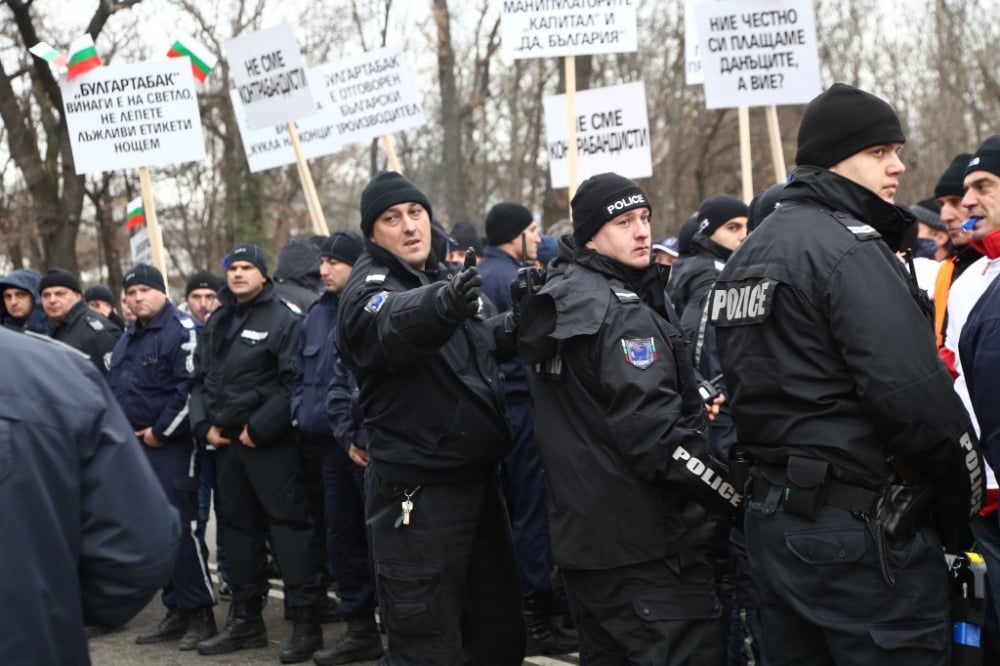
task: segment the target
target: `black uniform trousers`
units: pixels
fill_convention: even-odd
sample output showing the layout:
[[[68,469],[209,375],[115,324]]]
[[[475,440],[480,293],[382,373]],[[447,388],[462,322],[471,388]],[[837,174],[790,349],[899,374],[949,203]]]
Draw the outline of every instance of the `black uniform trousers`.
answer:
[[[525,632],[519,583],[509,522],[497,480],[455,485],[421,486],[412,496],[413,507],[409,526],[396,526],[405,492],[419,487],[391,484],[377,476],[377,463],[373,462],[366,479],[366,515],[371,532],[381,619],[388,633],[390,666],[521,666],[525,650]]]
[[[893,542],[885,538],[885,558],[895,580],[893,587],[885,581],[873,533],[860,518],[843,509],[829,505],[822,507],[813,521],[788,513],[781,504],[782,487],[770,487],[763,500],[748,500],[745,521],[745,533],[752,574],[760,593],[761,641],[763,663],[773,666],[876,664],[883,666],[946,666],[949,662],[951,633],[947,571],[940,541],[929,528],[919,528],[911,537]]]
[[[333,577],[329,559],[325,512],[327,504],[323,472],[324,462],[331,449],[337,447],[332,437],[314,437],[300,432],[299,439],[302,471],[308,510],[313,526],[313,534],[311,550],[314,561],[324,575],[329,578]]]
[[[216,455],[218,491],[226,508],[226,522],[223,528],[223,543],[227,552],[228,571],[234,602],[257,603],[267,591],[265,538],[268,526],[284,583],[285,605],[290,609],[312,606],[318,608],[325,602],[325,584],[310,550],[313,528],[308,512],[302,475],[299,449],[290,442],[268,447],[249,448],[234,440],[232,444],[218,448]]]
[[[338,585],[337,592],[341,600],[340,609],[346,615],[364,614],[369,616],[376,607],[376,596],[364,510],[364,485],[365,469],[354,463],[340,446],[333,443],[323,459],[322,471],[325,494],[326,548]]]

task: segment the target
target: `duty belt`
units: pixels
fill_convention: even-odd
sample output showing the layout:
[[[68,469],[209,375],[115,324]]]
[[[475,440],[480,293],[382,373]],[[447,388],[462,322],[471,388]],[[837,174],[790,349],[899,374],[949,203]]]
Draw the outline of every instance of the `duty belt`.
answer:
[[[830,466],[827,462],[793,456],[789,458],[785,468],[769,465],[758,465],[752,474],[752,496],[755,502],[765,502],[773,487],[780,490],[780,501],[787,512],[812,520],[823,506],[834,506],[850,512],[873,515],[876,509],[879,491],[843,482],[832,477]]]

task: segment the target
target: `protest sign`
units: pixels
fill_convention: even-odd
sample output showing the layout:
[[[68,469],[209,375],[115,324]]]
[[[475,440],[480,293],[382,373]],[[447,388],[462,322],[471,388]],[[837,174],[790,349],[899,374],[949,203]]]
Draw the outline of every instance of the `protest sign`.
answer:
[[[684,7],[685,35],[684,39],[685,57],[685,80],[687,85],[703,84],[704,78],[701,69],[702,65],[701,60],[695,6],[699,0],[685,0]]]
[[[85,76],[61,83],[65,114],[77,174],[83,174],[146,166],[159,166],[205,159],[204,139],[191,69],[188,62],[175,59],[95,68]]]
[[[806,103],[821,91],[818,56],[812,0],[718,0],[696,3],[697,24],[707,109]]]
[[[652,164],[644,83],[637,82],[616,86],[579,91],[576,95],[576,144],[578,156],[578,176],[580,180],[595,174],[610,171],[632,178],[648,177],[652,175]],[[570,187],[567,138],[568,130],[565,94],[543,98],[551,179],[553,188]]]
[[[143,228],[129,238],[131,253],[132,265],[141,263],[153,265],[153,256],[148,229]]]
[[[503,0],[501,19],[501,46],[506,57],[513,59],[632,52],[637,50],[637,33],[636,0]]]

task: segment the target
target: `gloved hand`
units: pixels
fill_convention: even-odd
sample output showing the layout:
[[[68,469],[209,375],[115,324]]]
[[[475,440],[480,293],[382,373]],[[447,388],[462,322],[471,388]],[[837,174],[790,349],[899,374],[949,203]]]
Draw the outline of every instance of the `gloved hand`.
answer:
[[[481,292],[482,279],[476,267],[465,268],[458,273],[446,284],[439,289],[435,298],[435,307],[439,315],[448,322],[457,324],[470,318],[478,312]]]
[[[517,272],[515,279],[510,284],[510,290],[513,318],[513,322],[515,326],[519,325],[522,306],[531,296],[538,293],[545,283],[546,273],[534,267],[520,267]]]

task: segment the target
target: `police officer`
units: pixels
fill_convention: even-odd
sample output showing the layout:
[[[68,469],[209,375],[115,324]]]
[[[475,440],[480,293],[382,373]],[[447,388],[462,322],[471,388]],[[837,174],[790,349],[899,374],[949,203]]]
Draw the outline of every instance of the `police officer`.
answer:
[[[205,324],[211,314],[219,305],[217,293],[225,284],[223,279],[207,270],[199,270],[191,275],[187,282],[185,290],[185,299],[188,312],[201,324]]]
[[[97,284],[87,288],[83,293],[83,299],[91,309],[106,318],[122,330],[124,330],[126,323],[115,309],[115,298],[108,287],[101,284]]]
[[[90,309],[83,299],[78,280],[70,272],[59,269],[51,269],[41,278],[39,289],[44,310],[51,323],[50,336],[81,351],[89,356],[97,369],[106,377],[111,351],[122,331],[109,320]]]
[[[276,296],[261,248],[251,243],[237,245],[226,259],[227,286],[218,293],[221,306],[208,321],[196,357],[190,404],[191,425],[197,439],[216,447],[218,491],[227,514],[222,538],[227,553],[233,603],[228,623],[216,636],[198,644],[199,653],[207,656],[267,645],[266,629],[261,616],[262,600],[268,589],[264,537],[269,526],[284,583],[285,602],[295,623],[292,637],[279,654],[283,664],[307,660],[323,643],[317,612],[326,599],[322,577],[309,551],[312,528],[307,509],[298,448],[290,414],[290,396],[298,362],[301,318]]]
[[[138,263],[124,275],[123,281],[128,307],[137,317],[116,344],[112,353],[108,379],[111,389],[126,415],[171,504],[178,510],[183,525],[189,527],[196,518],[197,500],[197,458],[188,420],[188,385],[197,343],[196,323],[191,317],[179,311],[168,299],[162,274],[153,266]],[[197,536],[189,528],[184,535],[172,578],[164,590],[162,601],[167,610],[164,619],[157,626],[138,635],[135,643],[146,644],[181,639],[179,649],[190,650],[217,632],[212,608],[215,601],[206,564]]]
[[[480,276],[474,266],[452,274],[432,249],[431,206],[425,194],[398,172],[377,173],[361,195],[361,223],[366,250],[355,265],[341,301],[337,340],[344,364],[356,374],[360,389],[360,403],[369,435],[366,513],[371,535],[382,621],[388,631],[391,664],[474,664],[521,665],[525,642],[518,581],[508,520],[497,480],[497,466],[511,446],[497,366],[493,356],[498,328],[480,316]]]
[[[49,323],[41,304],[39,289],[41,277],[36,271],[29,269],[18,269],[0,279],[0,292],[2,292],[2,303],[0,303],[0,324],[19,330],[27,330],[37,333],[45,333],[48,329]]]
[[[571,598],[583,656],[588,664],[713,664],[722,662],[720,607],[706,546],[713,527],[701,502],[724,511],[734,510],[740,498],[710,459],[705,406],[698,392],[689,351],[678,330],[665,319],[663,274],[651,262],[650,201],[633,181],[611,172],[585,179],[572,201],[573,235],[564,239],[559,257],[551,263],[545,287],[523,303],[519,333],[521,354],[530,367],[531,390],[535,405],[535,433],[546,469],[553,558],[564,574]]]
[[[893,201],[904,167],[898,155],[905,138],[895,111],[882,99],[844,84],[836,84],[809,103],[798,134],[797,168],[782,193],[781,205],[729,260],[709,298],[709,319],[714,325],[740,443],[753,460],[752,497],[747,506],[745,532],[753,576],[761,594],[762,658],[767,663],[948,664],[950,635],[948,592],[939,533],[946,536],[977,511],[982,495],[982,472],[970,423],[937,356],[930,321],[914,297],[902,264],[893,253],[913,217]],[[927,527],[920,499],[929,500],[935,531]]]

